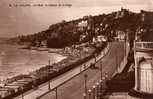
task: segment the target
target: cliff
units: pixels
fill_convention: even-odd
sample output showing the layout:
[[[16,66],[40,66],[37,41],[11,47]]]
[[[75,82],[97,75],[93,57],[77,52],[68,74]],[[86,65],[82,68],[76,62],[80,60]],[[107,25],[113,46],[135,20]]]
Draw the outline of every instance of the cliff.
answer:
[[[82,18],[75,20],[69,21],[67,22],[63,20],[62,22],[55,24],[50,25],[48,29],[44,31],[30,35],[23,36],[23,35],[17,37],[12,39],[13,40],[21,44],[27,44],[30,46],[34,46],[39,47],[43,46],[51,48],[62,48],[67,46],[71,46],[76,44],[80,44],[86,42],[91,42],[93,38],[93,37],[97,37],[99,35],[103,35],[109,38],[108,39],[108,40],[112,40],[119,35],[120,32],[124,32],[123,33],[128,35],[128,38],[131,43],[135,38],[135,33],[140,32],[140,35],[143,35],[147,33],[142,33],[141,31],[144,27],[146,30],[146,26],[150,27],[152,25],[146,25],[146,24],[145,20],[152,16],[153,13],[152,12],[142,11],[139,13],[135,13],[123,8],[119,11],[113,12],[108,14],[104,14],[93,16],[85,16]]]

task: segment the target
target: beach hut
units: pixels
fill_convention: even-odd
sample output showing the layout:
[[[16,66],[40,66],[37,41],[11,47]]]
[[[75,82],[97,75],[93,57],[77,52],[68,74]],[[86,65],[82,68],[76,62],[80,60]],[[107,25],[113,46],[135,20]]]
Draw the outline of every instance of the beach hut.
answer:
[[[0,98],[3,98],[9,95],[9,92],[6,90],[1,90],[0,93]]]
[[[12,84],[8,84],[4,87],[6,88],[10,88],[13,89],[15,93],[19,91],[20,90],[20,86]]]

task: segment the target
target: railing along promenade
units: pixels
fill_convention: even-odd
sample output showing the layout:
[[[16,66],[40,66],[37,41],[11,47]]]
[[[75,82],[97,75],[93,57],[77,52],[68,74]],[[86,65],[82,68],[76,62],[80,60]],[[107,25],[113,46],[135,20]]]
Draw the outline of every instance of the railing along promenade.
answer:
[[[99,61],[102,57],[106,55],[110,48],[110,44],[108,43],[104,49],[99,50],[99,52],[94,54],[94,57],[92,57],[83,63],[76,67],[72,69],[65,73],[63,74],[65,75],[60,75],[59,78],[58,76],[56,80],[56,78],[51,80],[50,83],[50,87],[49,89],[47,84],[43,86],[42,86],[35,90],[29,93],[25,93],[15,98],[16,99],[39,99],[43,96],[50,92],[55,91],[56,91],[57,94],[57,89],[61,86],[69,81],[84,71],[88,69],[91,65],[92,64],[94,64]]]
[[[146,51],[153,50],[153,42],[145,42],[147,41],[143,42],[144,41],[140,42],[135,42],[136,51],[137,50],[142,51]]]
[[[99,52],[101,53],[99,53],[94,57],[90,59],[86,62],[85,62],[77,67],[76,69],[75,67],[75,72],[70,72],[70,74],[67,74],[70,76],[67,78],[64,77],[63,81],[60,80],[61,82],[55,86],[50,90],[47,90],[49,91],[37,97],[36,99],[41,99],[41,97],[42,97],[48,93],[50,93],[52,91],[56,91],[56,94],[58,89],[58,88],[66,83],[71,80],[75,77],[79,75],[81,73],[90,68],[91,64],[94,64],[101,60],[101,58],[103,58],[108,52],[111,46],[112,45],[108,43],[106,47],[101,51]],[[57,99],[58,96],[56,96],[56,99]]]

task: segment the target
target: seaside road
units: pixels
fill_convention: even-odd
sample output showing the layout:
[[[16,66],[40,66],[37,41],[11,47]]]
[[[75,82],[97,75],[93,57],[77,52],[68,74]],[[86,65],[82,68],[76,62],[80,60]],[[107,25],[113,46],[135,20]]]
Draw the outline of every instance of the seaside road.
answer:
[[[32,89],[26,92],[22,95],[18,95],[20,96],[13,98],[16,99],[24,99],[22,98],[27,99],[36,99],[36,98],[38,99],[39,96],[41,96],[47,92],[48,92],[56,88],[57,86],[61,86],[62,85],[66,82],[70,80],[79,74],[84,71],[84,70],[89,68],[90,64],[95,62],[95,59],[91,59],[91,60],[79,66],[78,66],[75,68],[57,77],[52,80],[51,81],[50,86],[51,86],[50,88],[51,90],[48,90],[48,82],[45,83],[41,85],[36,89],[37,88],[33,89]],[[102,57],[108,52],[109,48],[108,48],[110,44],[102,51],[102,52],[100,56],[101,57]],[[99,61],[99,58],[98,59]]]
[[[86,73],[88,75],[87,82],[87,86],[92,86],[99,78],[100,80],[100,70],[98,69],[89,69],[75,77],[71,80],[63,85],[59,87],[58,87],[57,91],[58,99],[82,99],[82,95],[84,91],[84,74]],[[120,42],[121,43],[117,43],[115,42],[111,44],[113,45],[112,46],[108,54],[102,59],[103,63],[103,73],[106,72],[109,74],[107,75],[112,75],[114,73],[116,66],[116,54],[118,57],[118,62],[122,60],[123,59],[124,51],[124,44]],[[80,73],[80,68],[78,67],[74,69],[60,76],[59,76],[51,81],[50,86],[51,84],[51,89],[60,84],[60,83],[65,81],[65,80],[70,78],[77,74],[79,71]],[[45,83],[39,87],[38,90],[34,90],[34,89],[31,90],[26,93],[24,93],[24,99],[34,99],[45,92],[49,91],[48,90],[48,83]],[[39,99],[55,99],[55,95],[56,96],[55,92],[50,92]],[[100,66],[100,62],[99,61],[96,65],[96,66]],[[22,99],[20,95],[19,97],[14,98],[16,99]]]
[[[68,82],[61,86],[57,89],[57,95],[58,95],[57,99],[83,99],[83,93],[85,89],[84,86],[84,74],[86,74],[88,75],[87,80],[87,85],[88,89],[92,87],[100,78],[100,70],[98,69],[89,69],[85,71]],[[110,50],[106,56],[101,60],[102,62],[102,67],[103,65],[102,71],[103,69],[103,76],[107,71],[107,73],[109,77],[113,74],[116,69],[116,62],[118,62],[118,63],[123,59],[124,55],[124,43],[122,42],[116,43],[118,42],[114,42],[113,44],[112,42],[112,46]],[[51,92],[42,97],[39,99],[56,99],[56,94],[55,92]],[[100,65],[100,61],[95,65],[99,67]]]

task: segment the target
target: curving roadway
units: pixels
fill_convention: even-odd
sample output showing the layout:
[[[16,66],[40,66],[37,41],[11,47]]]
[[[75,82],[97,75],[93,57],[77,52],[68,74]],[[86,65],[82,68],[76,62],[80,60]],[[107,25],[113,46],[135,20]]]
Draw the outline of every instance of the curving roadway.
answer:
[[[101,74],[99,69],[87,69],[87,70],[83,72],[77,76],[73,78],[73,79],[61,86],[57,89],[57,99],[83,99],[83,96],[82,96],[85,89],[84,86],[84,75],[86,74],[88,75],[87,80],[87,87],[88,89],[92,87],[92,85],[96,85],[94,84],[99,80],[101,76],[99,75]],[[96,66],[99,68],[101,65],[101,60],[102,62],[102,66],[103,66],[102,70],[103,72],[103,76],[107,71],[108,77],[111,77],[115,71],[117,67],[117,63],[118,64],[123,60],[124,56],[124,43],[122,42],[113,42],[112,44],[111,42],[111,47],[109,51],[106,56],[102,58],[99,62],[96,63]],[[49,93],[38,99],[56,99],[56,92],[53,91]],[[75,73],[73,70],[69,76],[71,76]],[[61,82],[59,81],[55,83],[54,84]],[[62,82],[62,79],[61,80]]]

